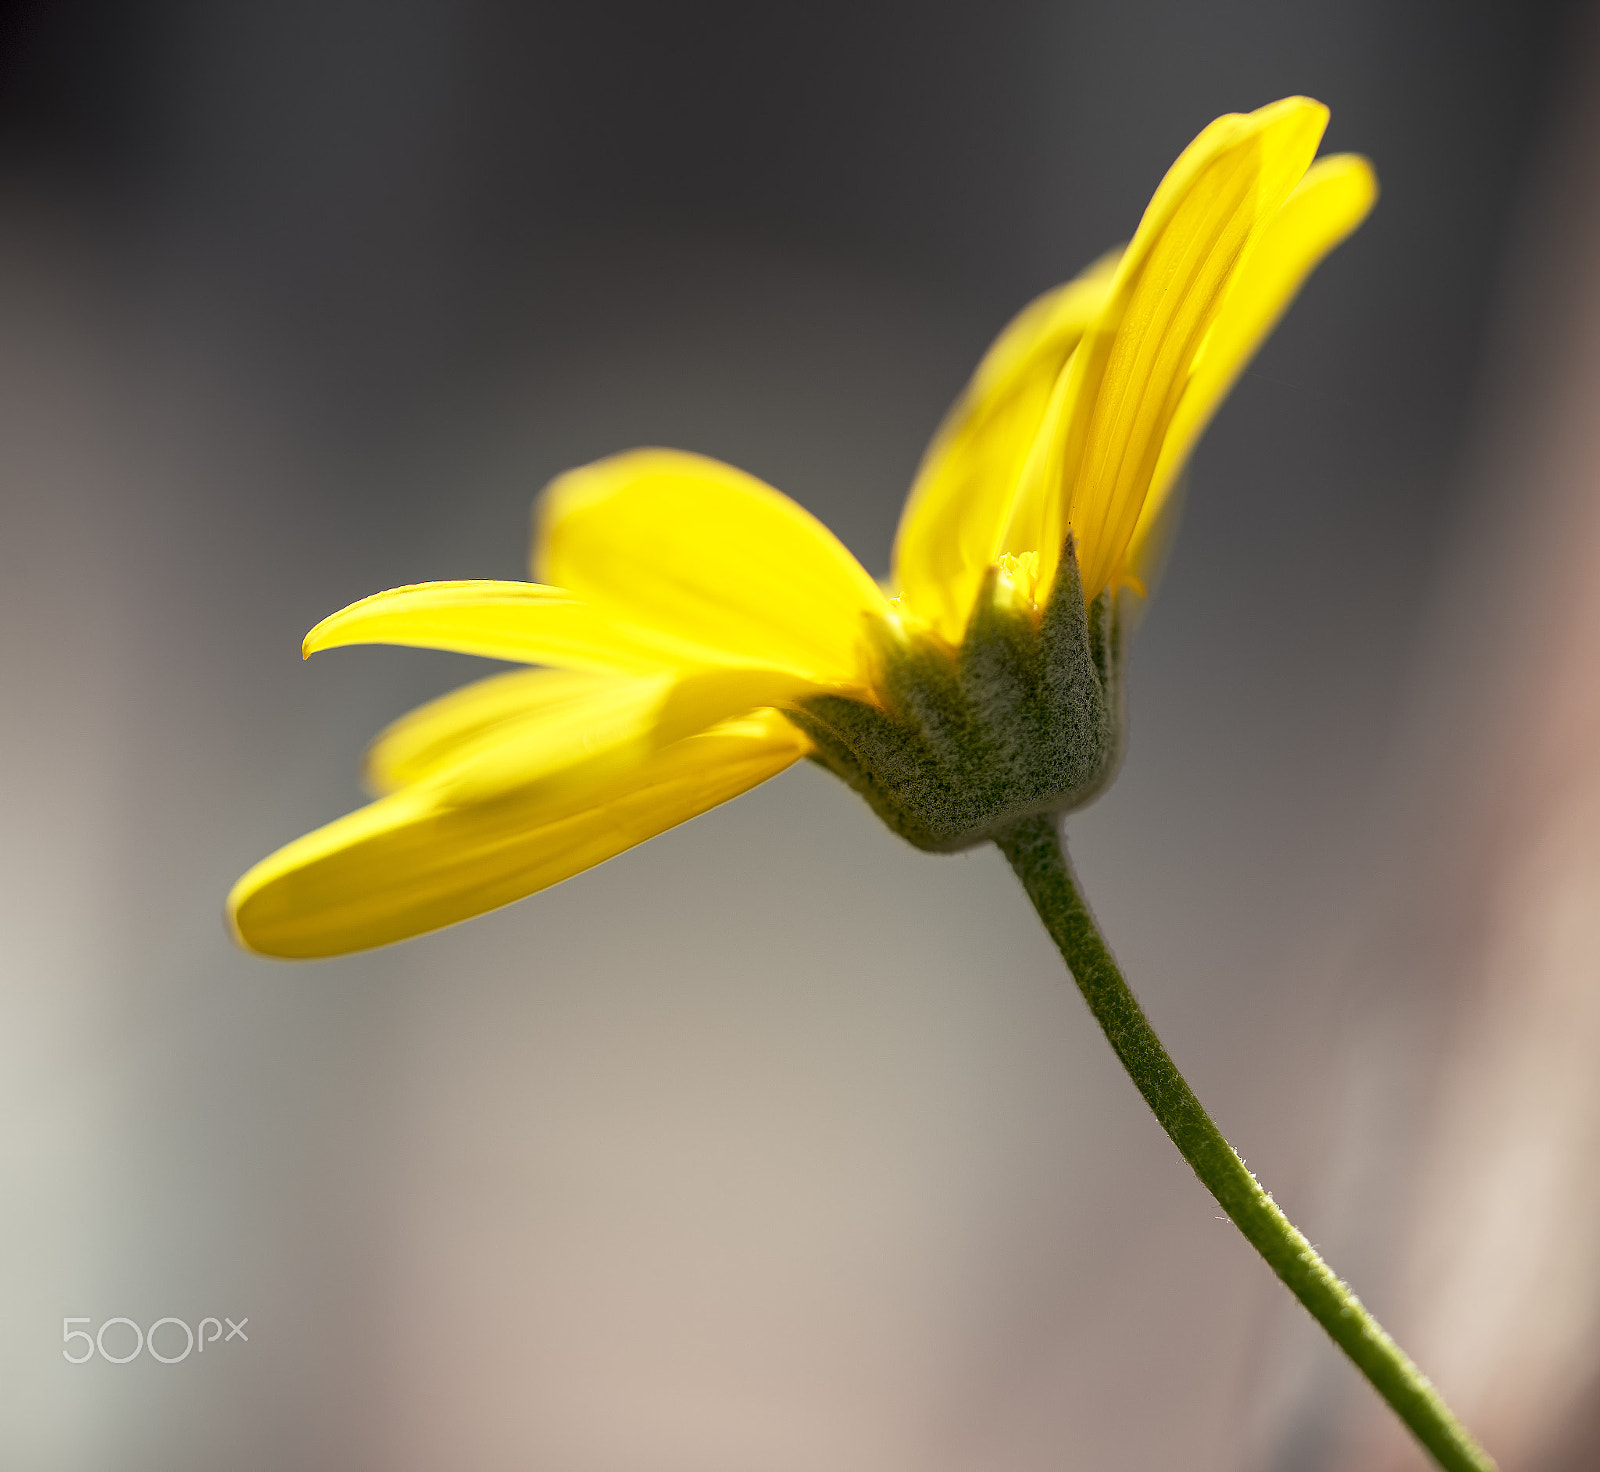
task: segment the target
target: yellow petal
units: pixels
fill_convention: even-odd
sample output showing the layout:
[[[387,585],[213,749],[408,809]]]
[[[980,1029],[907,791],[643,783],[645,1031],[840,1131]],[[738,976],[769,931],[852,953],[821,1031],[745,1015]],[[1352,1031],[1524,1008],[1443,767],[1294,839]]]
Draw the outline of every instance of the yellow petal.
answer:
[[[1147,581],[1153,551],[1163,541],[1158,530],[1170,489],[1200,435],[1240,374],[1318,263],[1361,224],[1377,199],[1377,183],[1369,161],[1356,155],[1334,155],[1316,161],[1279,211],[1267,224],[1239,270],[1200,353],[1170,425],[1125,559],[1130,574]]]
[[[475,682],[413,710],[383,731],[369,747],[363,772],[369,789],[380,795],[423,781],[433,781],[498,749],[511,749],[524,780],[574,763],[603,748],[646,732],[672,681],[672,675],[620,676],[581,671],[539,669],[506,673]]]
[[[648,673],[702,663],[705,651],[689,649],[669,635],[626,626],[608,618],[561,588],[506,581],[457,581],[413,585],[371,595],[324,619],[305,637],[304,655],[343,645],[383,643],[449,650],[493,658],[615,673]]]
[[[862,646],[865,616],[885,609],[884,594],[851,554],[817,519],[775,489],[723,463],[681,452],[648,448],[616,456],[570,472],[551,483],[540,504],[535,553],[536,576],[569,589],[604,615],[719,653],[724,662],[786,671],[828,686],[853,687],[863,683]]]
[[[659,748],[760,707],[789,704],[818,687],[771,670],[709,669],[635,677],[560,670],[516,671],[479,681],[414,710],[381,733],[367,753],[365,776],[370,789],[383,794],[424,781],[448,790],[451,802],[474,801],[541,780],[558,780],[569,789],[637,758],[642,751]]]
[[[1247,115],[1229,115],[1215,121],[1186,149],[1163,180],[1120,262],[1106,305],[1084,336],[1066,371],[1061,421],[1050,444],[1034,456],[1042,470],[1020,489],[1004,539],[1005,551],[1039,551],[1041,581],[1048,587],[1066,530],[1075,532],[1086,597],[1094,598],[1118,568],[1142,507],[1167,430],[1202,345],[1241,261],[1264,221],[1274,216],[1310,163],[1326,122],[1326,108],[1306,98],[1289,98]]]
[[[537,784],[481,802],[453,804],[431,783],[409,786],[290,844],[245,874],[229,897],[229,918],[240,943],[263,954],[300,958],[335,955],[396,941],[453,923],[535,892],[594,865],[761,782],[791,764],[809,748],[804,737],[773,711],[725,724],[648,753],[604,787],[551,793]]]
[[[1057,379],[1087,325],[1102,310],[1120,254],[1114,251],[1070,282],[1035,299],[1009,323],[985,355],[963,393],[947,415],[926,452],[901,517],[894,554],[894,583],[909,608],[952,644],[959,641],[985,571],[995,559],[1013,495]]]
[[[763,707],[791,708],[802,697],[832,688],[782,670],[709,667],[677,674],[669,686],[653,720],[652,741],[659,746],[703,730],[726,720]]]

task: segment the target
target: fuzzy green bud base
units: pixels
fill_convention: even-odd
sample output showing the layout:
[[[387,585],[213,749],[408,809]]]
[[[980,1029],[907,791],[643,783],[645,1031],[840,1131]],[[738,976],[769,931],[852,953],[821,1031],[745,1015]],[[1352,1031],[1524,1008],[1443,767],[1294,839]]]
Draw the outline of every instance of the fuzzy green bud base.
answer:
[[[1024,817],[1079,808],[1101,792],[1115,775],[1123,750],[1122,619],[1114,593],[1105,592],[1086,608],[1073,544],[1069,537],[1051,593],[1042,610],[1015,596],[998,568],[990,568],[959,646],[885,627],[879,631],[874,685],[878,704],[830,694],[810,697],[789,715],[815,743],[813,757],[858,791],[893,830],[921,849],[950,853],[992,838]]]

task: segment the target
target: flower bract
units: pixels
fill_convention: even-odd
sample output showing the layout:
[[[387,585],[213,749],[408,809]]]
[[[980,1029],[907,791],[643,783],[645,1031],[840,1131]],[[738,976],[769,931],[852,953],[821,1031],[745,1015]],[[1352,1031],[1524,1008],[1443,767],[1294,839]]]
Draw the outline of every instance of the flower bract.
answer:
[[[1145,595],[1172,521],[1180,472],[1212,414],[1315,264],[1362,221],[1377,195],[1371,166],[1355,155],[1314,158],[1328,117],[1323,105],[1298,96],[1209,124],[1163,178],[1130,243],[1026,307],[996,340],[929,446],[902,513],[889,580],[879,584],[825,526],[781,492],[726,464],[677,450],[633,450],[559,476],[539,502],[531,582],[435,582],[375,594],[327,618],[307,635],[304,653],[375,641],[467,652],[532,667],[492,676],[420,708],[377,737],[366,764],[374,802],[289,844],[248,871],[229,896],[230,921],[243,945],[269,955],[310,958],[366,948],[432,930],[550,886],[746,790],[810,754],[849,780],[899,832],[927,849],[961,848],[1021,813],[1076,807],[1105,785],[1120,750],[1120,609]]]

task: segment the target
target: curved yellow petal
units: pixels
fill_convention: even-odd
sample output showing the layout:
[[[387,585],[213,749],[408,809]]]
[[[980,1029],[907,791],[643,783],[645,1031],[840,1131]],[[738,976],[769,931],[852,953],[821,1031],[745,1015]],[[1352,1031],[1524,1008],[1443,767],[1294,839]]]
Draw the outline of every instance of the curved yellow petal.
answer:
[[[466,919],[559,882],[746,790],[787,767],[809,748],[804,737],[773,711],[725,724],[646,753],[603,785],[551,792],[537,784],[481,802],[451,803],[445,791],[427,782],[407,787],[288,845],[245,874],[228,899],[229,920],[242,945],[264,954],[289,958],[330,956],[382,945]]]
[[[1035,299],[1008,324],[987,352],[927,448],[901,517],[894,552],[894,584],[909,608],[949,642],[959,642],[984,573],[996,557],[1014,491],[1058,377],[1085,329],[1104,306],[1120,252],[1110,253],[1073,280]]]
[[[724,721],[764,707],[791,708],[801,697],[833,688],[783,670],[710,667],[678,674],[668,688],[657,711],[652,729],[652,741],[659,746],[703,730]]]
[[[692,666],[718,654],[688,647],[668,634],[626,626],[593,609],[564,589],[519,582],[482,580],[416,584],[371,595],[322,620],[305,636],[304,655],[347,644],[384,643],[448,650],[507,660],[623,674],[644,673]]]
[[[365,776],[369,789],[382,794],[424,781],[448,789],[452,802],[476,800],[540,780],[571,785],[594,780],[595,772],[637,756],[635,749],[656,749],[761,707],[786,705],[819,687],[778,671],[707,668],[680,673],[622,676],[559,670],[515,671],[473,683],[406,714],[377,737],[366,755]]]
[[[369,790],[381,795],[424,781],[436,782],[499,751],[508,751],[518,779],[529,781],[543,773],[570,766],[620,742],[645,735],[674,678],[669,674],[622,676],[583,671],[540,669],[508,672],[475,682],[415,709],[386,728],[367,749],[363,775]]]
[[[1147,518],[1142,514],[1122,570],[1114,578],[1112,588],[1129,587],[1142,598],[1147,597],[1159,583],[1175,542],[1187,495],[1188,476],[1181,470],[1168,484]]]
[[[539,506],[534,575],[567,588],[605,615],[719,653],[723,662],[786,671],[827,686],[854,687],[864,682],[862,651],[864,617],[886,608],[884,593],[837,538],[803,508],[757,479],[718,461],[678,451],[647,449],[621,454],[569,472],[551,483]]]
[[[1202,432],[1236,380],[1319,262],[1361,224],[1377,200],[1377,181],[1369,161],[1356,155],[1334,155],[1315,161],[1278,213],[1267,223],[1238,272],[1200,352],[1169,428],[1125,559],[1132,576],[1146,580],[1152,550],[1162,542],[1158,530],[1168,493]]]
[[[1060,427],[1038,459],[1041,471],[1020,489],[1002,544],[1011,553],[1038,552],[1040,581],[1048,587],[1067,528],[1075,532],[1085,593],[1091,600],[1116,573],[1141,510],[1163,441],[1196,359],[1238,267],[1263,223],[1274,216],[1312,160],[1326,122],[1327,109],[1308,98],[1288,98],[1250,114],[1219,117],[1185,150],[1161,183],[1120,263],[1104,309],[1087,331],[1067,368]]]

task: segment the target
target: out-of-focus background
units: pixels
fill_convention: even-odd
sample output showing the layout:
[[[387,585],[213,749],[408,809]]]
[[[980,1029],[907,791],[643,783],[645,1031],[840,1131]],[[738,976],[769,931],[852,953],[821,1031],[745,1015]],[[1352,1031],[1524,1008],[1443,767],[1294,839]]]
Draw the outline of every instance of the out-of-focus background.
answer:
[[[829,777],[808,767],[531,901],[419,942],[338,962],[286,967],[236,953],[219,918],[230,881],[270,848],[355,805],[365,739],[412,705],[482,671],[472,660],[370,647],[298,659],[302,632],[354,597],[411,580],[520,575],[532,495],[560,469],[629,445],[674,444],[733,460],[798,497],[879,571],[920,449],[989,338],[1017,306],[1128,235],[1166,164],[1213,115],[1305,91],[1333,106],[1328,146],[1372,155],[1385,191],[1372,221],[1323,267],[1221,415],[1195,462],[1186,527],[1132,655],[1132,750],[1114,791],[1068,827],[1083,878],[1158,1028],[1248,1161],[1512,1468],[1581,1472],[1600,1435],[1600,391],[1600,59],[1587,10],[1531,0],[764,5],[400,0],[32,5],[6,10],[0,103],[0,1464],[36,1472],[208,1468],[560,1469],[564,1472],[1099,1472],[1417,1468],[1422,1461],[1208,1201],[1123,1079],[996,854],[934,859],[905,848]],[[63,1360],[63,1318],[201,1321],[249,1322],[177,1364]]]

